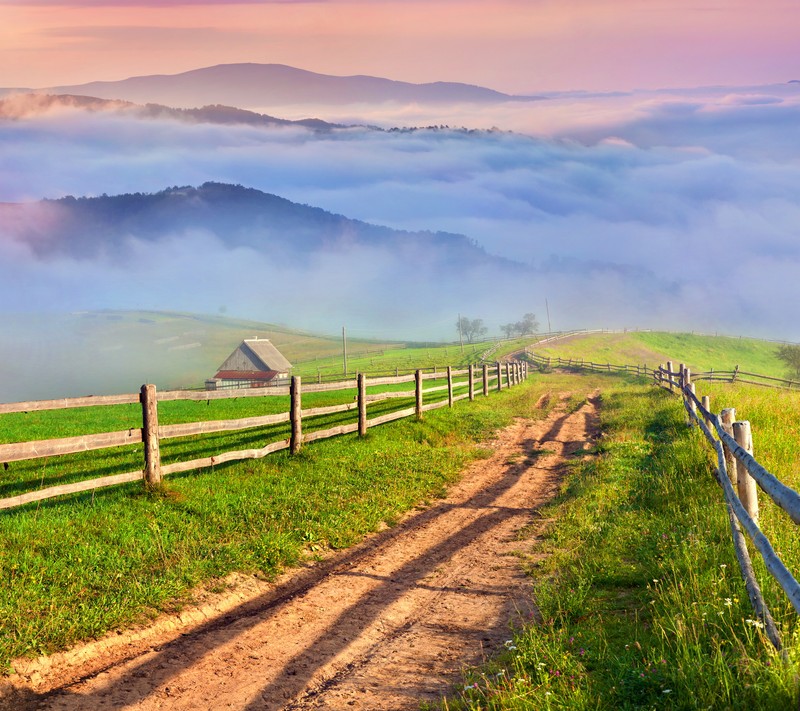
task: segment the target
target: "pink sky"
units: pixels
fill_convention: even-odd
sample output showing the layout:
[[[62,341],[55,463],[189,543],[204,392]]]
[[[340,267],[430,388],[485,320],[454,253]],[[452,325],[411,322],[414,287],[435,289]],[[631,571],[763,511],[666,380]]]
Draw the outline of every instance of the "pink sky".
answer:
[[[282,63],[333,75],[368,74],[416,82],[447,80],[479,84],[514,93],[575,89],[620,89],[783,82],[800,77],[800,4],[794,0],[445,0],[320,0],[230,3],[207,0],[0,0],[0,87],[59,85],[156,73],[173,73],[226,62]]]

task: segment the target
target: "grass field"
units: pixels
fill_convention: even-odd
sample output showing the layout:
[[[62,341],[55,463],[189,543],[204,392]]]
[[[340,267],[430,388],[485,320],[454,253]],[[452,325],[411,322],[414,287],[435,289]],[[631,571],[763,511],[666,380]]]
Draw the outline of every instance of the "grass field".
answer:
[[[619,375],[537,374],[519,388],[427,414],[422,422],[406,420],[371,430],[366,439],[346,436],[309,445],[298,457],[283,453],[170,478],[162,491],[146,494],[138,483],[4,512],[0,518],[0,567],[5,595],[0,599],[0,663],[7,668],[14,657],[52,651],[191,602],[192,589],[238,571],[268,577],[318,550],[347,546],[421,502],[440,495],[468,460],[483,454],[477,443],[517,416],[541,416],[531,405],[544,392],[600,390],[603,434],[592,459],[573,464],[558,500],[531,520],[530,536],[540,520],[549,520],[540,545],[548,557],[531,569],[541,621],[509,638],[505,652],[468,676],[442,709],[778,709],[798,707],[799,628],[789,603],[754,555],[758,577],[790,655],[786,664],[771,650],[751,610],[737,568],[721,493],[711,474],[712,452],[696,430],[688,428],[679,399],[649,385]],[[757,459],[791,486],[800,487],[800,394],[756,388],[700,383],[698,393],[711,395],[713,411],[736,406],[738,417],[752,422]],[[639,362],[660,353],[699,367],[726,367],[715,359],[764,372],[772,346],[645,333],[592,336],[554,345],[563,355],[616,363]],[[18,414],[0,417],[0,442],[135,427],[139,420],[138,405],[80,411]],[[138,447],[105,460],[103,452],[13,465],[0,474],[3,493],[84,477],[88,469],[118,471],[141,467]],[[161,404],[161,424],[254,415],[286,409],[285,397]],[[280,429],[165,441],[165,462],[287,435]],[[791,570],[800,570],[800,545],[795,527],[762,497],[761,524]],[[360,366],[386,372],[400,367],[409,349],[386,350]],[[347,401],[354,392],[309,394],[304,407]]]
[[[534,350],[541,355],[568,358],[581,358],[599,363],[626,364],[646,364],[652,368],[671,359],[676,365],[682,361],[695,372],[713,370],[733,370],[737,364],[743,370],[774,377],[788,377],[787,368],[777,356],[778,344],[755,339],[656,332],[630,332],[625,333],[591,334],[577,336],[543,345]]]
[[[528,384],[454,407],[427,413],[423,421],[406,420],[370,430],[366,438],[345,436],[308,445],[299,456],[278,453],[265,459],[222,466],[169,478],[160,491],[147,494],[139,483],[25,506],[0,514],[0,564],[4,593],[0,603],[0,664],[6,667],[15,656],[47,653],[188,602],[192,587],[237,570],[269,578],[310,551],[347,546],[421,502],[439,495],[469,459],[484,452],[475,446],[516,414],[530,409]],[[140,446],[28,462],[16,462],[0,473],[2,495],[142,466]],[[138,412],[137,405],[2,416],[0,427],[6,439],[17,439],[33,432],[43,436],[66,436],[85,429],[87,420],[95,430],[132,426]],[[240,400],[162,403],[161,423],[242,416],[287,408],[286,398],[251,398]],[[185,459],[285,437],[289,432],[284,427],[163,442],[162,462]],[[304,407],[351,399],[354,391],[309,394]],[[311,429],[331,425],[337,416],[319,418]],[[400,398],[385,404],[391,409],[409,404]],[[446,396],[446,392],[425,397],[429,402]],[[371,414],[379,414],[383,405],[375,405]]]
[[[542,623],[521,631],[507,643],[507,651],[488,666],[469,675],[457,695],[441,706],[452,709],[796,709],[798,701],[799,630],[795,613],[756,555],[754,561],[767,601],[781,629],[790,659],[784,664],[766,640],[747,599],[733,550],[721,491],[711,475],[711,449],[696,429],[689,429],[680,399],[652,387],[628,384],[611,375],[603,388],[602,425],[604,433],[595,460],[573,466],[560,500],[540,514],[551,521],[544,538],[550,557],[533,571]],[[799,486],[796,420],[800,412],[800,395],[728,386],[708,388],[718,406],[735,406],[751,420],[758,440],[756,455],[788,484]],[[763,528],[791,570],[800,570],[800,552],[796,528],[762,497]]]
[[[465,343],[463,348],[458,344],[439,345],[435,344],[426,345],[412,344],[400,347],[388,346],[379,351],[361,356],[357,355],[349,356],[347,362],[348,373],[381,373],[408,372],[418,368],[422,369],[441,368],[448,365],[461,366],[479,363],[481,355],[496,344],[492,340],[473,344]],[[340,351],[336,356],[321,357],[317,359],[300,363],[292,370],[296,374],[313,379],[315,375],[343,377],[343,359]],[[536,337],[529,336],[500,342],[488,360],[492,362],[512,352],[522,349]]]

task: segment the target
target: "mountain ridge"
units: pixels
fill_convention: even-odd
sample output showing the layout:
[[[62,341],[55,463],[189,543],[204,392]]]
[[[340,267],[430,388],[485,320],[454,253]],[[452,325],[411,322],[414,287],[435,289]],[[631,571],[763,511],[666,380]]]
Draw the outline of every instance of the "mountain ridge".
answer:
[[[176,74],[141,75],[113,81],[102,81],[43,88],[39,92],[89,95],[107,99],[120,99],[143,103],[160,103],[179,108],[219,103],[245,108],[305,104],[410,103],[434,104],[471,103],[494,103],[510,101],[533,101],[543,99],[536,96],[517,96],[466,83],[441,81],[418,84],[365,75],[343,76],[328,75],[279,64],[238,63],[199,68]]]
[[[272,127],[299,126],[315,130],[331,130],[335,128],[348,128],[343,124],[332,123],[316,118],[291,120],[220,104],[207,105],[197,108],[178,108],[156,103],[139,104],[125,100],[70,94],[43,94],[29,92],[0,97],[0,119],[18,120],[60,109],[75,109],[89,112],[112,111],[146,119],[168,119],[198,123],[211,123],[223,125],[239,124]]]
[[[111,196],[47,199],[32,203],[0,203],[0,225],[11,238],[24,243],[41,258],[57,255],[90,260],[102,255],[124,259],[127,240],[132,237],[147,242],[158,242],[171,235],[192,232],[211,233],[229,248],[248,248],[273,253],[276,257],[306,263],[317,253],[359,248],[371,248],[406,254],[422,252],[448,270],[489,263],[509,267],[518,263],[488,254],[477,242],[463,235],[441,232],[399,230],[353,219],[252,188],[227,183],[207,182],[198,187],[175,186],[153,193],[129,193]]]

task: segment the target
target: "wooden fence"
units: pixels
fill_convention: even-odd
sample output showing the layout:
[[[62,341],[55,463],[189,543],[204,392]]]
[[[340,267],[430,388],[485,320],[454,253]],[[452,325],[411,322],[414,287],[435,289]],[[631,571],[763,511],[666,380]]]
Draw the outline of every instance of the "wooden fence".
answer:
[[[655,371],[647,366],[647,364],[636,365],[603,363],[596,363],[579,358],[564,359],[559,357],[541,356],[530,347],[525,349],[525,355],[528,361],[540,368],[551,368],[556,367],[587,370],[591,372],[625,373],[640,376],[652,376]]]
[[[659,386],[682,396],[691,424],[699,427],[715,451],[717,460],[716,477],[723,490],[736,553],[751,603],[763,623],[768,637],[777,650],[782,651],[781,639],[757,582],[742,531],[742,527],[762,557],[767,569],[784,591],[796,612],[800,615],[800,585],[776,552],[758,525],[759,512],[758,487],[778,506],[785,511],[795,524],[800,524],[800,494],[782,483],[753,457],[753,440],[749,421],[736,421],[736,414],[733,408],[723,409],[719,415],[711,413],[709,396],[698,398],[691,371],[682,364],[675,371],[671,362],[660,366],[654,375],[655,381]]]
[[[114,432],[0,445],[0,462],[7,463],[144,443],[143,469],[30,491],[19,495],[0,499],[0,509],[6,509],[67,494],[92,490],[142,479],[147,487],[157,485],[165,476],[239,460],[260,458],[277,451],[288,449],[293,453],[298,452],[303,444],[343,434],[357,432],[363,437],[369,428],[410,416],[421,417],[424,412],[447,406],[464,399],[475,400],[477,390],[484,396],[520,383],[528,377],[527,363],[516,361],[456,370],[449,366],[436,372],[425,373],[421,370],[405,376],[370,377],[360,373],[356,378],[329,383],[302,384],[300,377],[292,377],[290,387],[211,391],[157,391],[155,385],[143,385],[139,394],[104,396],[0,404],[0,414],[98,406],[141,403],[143,426]],[[255,449],[238,450],[166,465],[161,465],[160,442],[165,439],[212,433],[229,432],[289,422],[290,436]],[[212,400],[249,397],[281,396],[289,396],[290,411],[246,418],[158,426],[158,406],[160,402],[179,400]],[[302,409],[302,394],[357,389],[355,401],[330,406]],[[306,419],[351,411],[357,413],[357,421],[303,434],[303,423]],[[400,398],[413,399],[414,405],[368,419],[368,406]],[[367,386],[390,386],[413,382],[413,389],[367,394]],[[445,392],[448,398],[425,403],[425,395]],[[426,381],[446,379],[446,384],[424,387]]]
[[[746,532],[764,561],[766,568],[782,588],[796,612],[800,615],[800,585],[776,552],[758,525],[758,487],[762,489],[773,502],[787,513],[794,524],[800,524],[800,494],[782,483],[753,457],[752,434],[749,421],[737,421],[734,408],[723,409],[719,415],[712,414],[709,396],[697,397],[695,382],[698,378],[682,363],[676,370],[671,361],[650,370],[646,365],[620,365],[592,363],[577,359],[548,358],[526,349],[526,358],[539,367],[565,367],[600,372],[613,372],[649,376],[659,386],[682,397],[691,424],[698,426],[715,451],[717,462],[715,476],[723,491],[736,555],[753,609],[763,624],[768,639],[785,658],[786,654],[778,631],[757,581],[742,529]],[[797,382],[742,372],[737,366],[733,371],[700,373],[699,379],[753,384],[769,387],[794,387]]]

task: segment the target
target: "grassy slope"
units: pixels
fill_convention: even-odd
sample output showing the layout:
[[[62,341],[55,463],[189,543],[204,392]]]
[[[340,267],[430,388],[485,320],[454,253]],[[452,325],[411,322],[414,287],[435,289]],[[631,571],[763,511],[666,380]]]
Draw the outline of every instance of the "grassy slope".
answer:
[[[553,555],[544,565],[545,580],[536,589],[545,624],[521,632],[506,656],[470,679],[471,688],[449,705],[477,708],[782,708],[794,703],[796,655],[788,669],[777,662],[755,628],[735,566],[720,495],[709,474],[709,455],[696,435],[685,428],[679,404],[659,391],[611,376],[550,376],[471,407],[464,403],[451,412],[432,412],[422,425],[406,421],[375,430],[362,442],[350,437],[314,444],[299,458],[278,455],[264,460],[176,478],[163,497],[144,496],[136,486],[71,499],[76,503],[33,506],[0,518],[0,555],[8,602],[0,606],[0,659],[54,649],[184,600],[192,584],[237,569],[268,575],[298,557],[305,547],[344,545],[423,498],[436,494],[474,452],[473,443],[516,414],[530,414],[530,399],[546,389],[603,389],[605,434],[599,459],[574,468],[561,500],[542,516],[554,518],[545,539]],[[716,409],[733,405],[755,425],[757,453],[765,464],[795,485],[798,396],[755,389],[704,387]],[[793,528],[765,506],[762,516],[764,527],[793,570],[800,567],[800,548]],[[762,586],[790,645],[795,635],[794,615],[759,565]],[[628,362],[635,348],[674,347],[676,340],[660,340],[660,334],[628,334],[656,338],[652,345],[620,338],[620,351],[607,351],[612,362]],[[130,595],[123,598],[114,592],[118,573],[133,581]],[[51,531],[70,530],[68,549]],[[689,346],[671,358],[693,363]],[[168,415],[172,419],[202,419],[193,412]],[[575,355],[602,360],[585,351],[589,338]],[[111,521],[130,520],[130,525],[108,526]],[[702,349],[702,341],[688,340],[690,347]]]
[[[193,586],[236,570],[267,577],[298,560],[305,550],[348,546],[385,521],[390,523],[421,501],[439,495],[469,459],[482,453],[475,445],[518,414],[531,414],[531,392],[536,385],[525,385],[427,414],[422,422],[406,420],[371,430],[365,439],[345,436],[308,445],[298,457],[280,453],[261,460],[232,464],[169,478],[163,492],[146,495],[138,483],[28,506],[0,514],[0,572],[4,590],[0,600],[0,666],[17,656],[52,651],[141,619],[158,610],[182,605]],[[24,473],[16,463],[0,474],[10,485],[15,478],[36,478],[36,483],[55,473],[53,463],[39,463],[40,471]]]
[[[603,390],[603,437],[596,460],[574,465],[560,500],[539,515],[553,521],[545,532],[545,548],[552,554],[536,571],[536,594],[543,622],[518,633],[501,657],[466,679],[463,689],[444,705],[450,709],[778,709],[797,708],[797,618],[761,564],[756,565],[767,598],[788,645],[790,662],[784,665],[761,634],[748,601],[732,549],[730,531],[720,491],[711,474],[709,448],[696,430],[687,429],[680,400],[650,386],[627,385],[610,376]],[[726,391],[725,402],[746,408],[761,431],[766,462],[788,437],[796,441],[795,421],[800,413],[800,395],[788,394],[778,402],[765,390]],[[792,524],[775,525],[777,514],[772,506],[763,526],[792,570],[800,568],[800,547]],[[798,464],[796,451],[785,451],[779,458],[787,471]]]
[[[268,338],[293,362],[334,355],[341,352],[341,339],[305,333],[275,325],[221,317],[162,312],[103,311],[63,315],[0,316],[0,327],[15,337],[0,342],[0,361],[3,365],[3,381],[0,385],[0,402],[93,394],[135,392],[143,382],[154,382],[159,388],[200,387],[243,339],[257,336]],[[389,344],[352,340],[352,351],[375,350]]]
[[[753,339],[654,332],[633,332],[622,334],[593,334],[577,336],[537,347],[536,351],[543,355],[559,356],[563,358],[582,358],[600,363],[633,364],[646,364],[652,367],[671,359],[674,363],[684,362],[695,372],[706,371],[712,368],[716,370],[732,370],[737,364],[743,370],[776,377],[787,377],[786,367],[777,357],[778,344]]]

